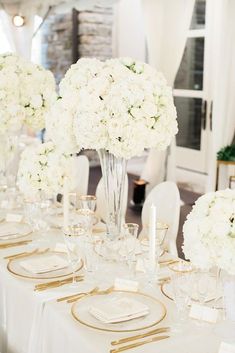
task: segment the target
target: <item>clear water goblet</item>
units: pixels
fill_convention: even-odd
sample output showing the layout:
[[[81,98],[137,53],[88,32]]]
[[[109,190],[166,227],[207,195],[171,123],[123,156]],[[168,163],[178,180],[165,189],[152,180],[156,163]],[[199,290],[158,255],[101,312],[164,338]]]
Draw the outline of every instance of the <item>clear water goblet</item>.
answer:
[[[73,225],[63,228],[64,238],[67,249],[68,259],[69,262],[72,270],[73,276],[73,280],[71,286],[72,288],[77,287],[76,274],[80,262],[82,257],[81,246],[80,242],[79,241],[80,238],[85,235],[85,228],[80,224],[75,224],[77,225]]]
[[[175,323],[173,329],[174,332],[182,331],[184,328],[188,318],[189,306],[190,302],[191,274],[187,273],[174,273],[176,274],[172,275],[170,284],[172,289],[173,299],[176,306],[176,316]]]

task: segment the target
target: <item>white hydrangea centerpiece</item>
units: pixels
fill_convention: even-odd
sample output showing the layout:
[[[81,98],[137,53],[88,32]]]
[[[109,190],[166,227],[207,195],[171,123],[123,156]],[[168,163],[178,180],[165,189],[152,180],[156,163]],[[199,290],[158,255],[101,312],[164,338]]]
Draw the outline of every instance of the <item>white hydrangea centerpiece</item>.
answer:
[[[162,151],[169,145],[173,137],[177,132],[176,110],[173,102],[172,89],[168,87],[164,76],[145,63],[141,63],[129,58],[111,59],[103,62],[95,59],[82,58],[68,70],[60,85],[60,98],[55,104],[51,112],[47,115],[46,124],[49,137],[57,144],[64,134],[62,144],[65,151],[76,151],[82,148],[99,150],[105,149],[117,157],[128,159],[136,155],[141,155],[145,148],[156,148]]]
[[[53,142],[50,141],[43,144],[28,146],[22,153],[19,165],[18,176],[18,185],[21,192],[26,196],[32,197],[37,196],[39,192],[43,192],[45,194],[50,196],[62,192],[65,179],[66,178],[71,191],[75,188],[76,182],[76,171],[74,167],[74,157],[60,152],[56,147]]]
[[[228,189],[224,190],[208,193],[200,197],[196,202],[191,212],[188,216],[183,228],[184,239],[183,250],[186,257],[188,259],[196,266],[200,268],[207,269],[217,266],[219,268],[225,270],[230,274],[235,274],[235,190]]]
[[[35,131],[37,131],[45,127],[45,113],[49,110],[51,105],[56,100],[55,83],[53,75],[50,71],[46,70],[40,66],[33,63],[29,62],[15,54],[10,53],[0,55],[0,134],[11,133],[17,131],[25,124]]]

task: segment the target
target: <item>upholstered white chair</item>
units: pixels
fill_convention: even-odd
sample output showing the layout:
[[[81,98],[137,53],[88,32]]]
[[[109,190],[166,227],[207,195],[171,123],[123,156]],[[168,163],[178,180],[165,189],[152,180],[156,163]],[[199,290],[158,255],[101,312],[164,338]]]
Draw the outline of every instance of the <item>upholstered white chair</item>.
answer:
[[[103,182],[103,178],[101,178],[97,186],[96,190],[97,204],[96,209],[96,213],[98,217],[105,222],[106,222],[107,213],[106,210],[106,200],[104,187]],[[126,209],[127,211],[128,193],[128,177],[126,173],[125,180],[124,190],[123,197],[123,218],[125,221]]]
[[[168,181],[161,183],[154,187],[149,194],[146,199],[143,206],[141,218],[143,228],[140,237],[147,234],[146,226],[148,225],[149,221],[149,213],[151,205],[154,204],[156,207],[157,217],[157,221],[167,223],[169,227],[166,236],[164,243],[165,246],[169,252],[175,255],[178,255],[176,244],[176,240],[178,231],[179,224],[180,210],[180,196],[179,191],[177,185],[173,182]]]
[[[88,190],[89,170],[89,161],[87,157],[83,155],[79,156],[75,156],[73,161],[76,178],[77,182],[76,183],[76,187],[74,191],[75,193],[76,191],[79,196],[82,195],[87,195]]]

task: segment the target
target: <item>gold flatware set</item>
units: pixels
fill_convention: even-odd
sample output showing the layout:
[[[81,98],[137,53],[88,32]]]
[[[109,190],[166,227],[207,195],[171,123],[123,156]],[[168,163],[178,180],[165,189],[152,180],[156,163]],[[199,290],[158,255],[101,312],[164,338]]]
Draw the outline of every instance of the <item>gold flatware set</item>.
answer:
[[[169,338],[171,336],[165,335],[163,336],[155,336],[151,338],[137,342],[127,345],[122,346],[118,348],[112,349],[111,348],[110,353],[117,353],[130,349],[134,348],[150,343],[158,341]]]
[[[140,340],[140,341],[129,344],[115,348],[110,350],[110,353],[117,353],[140,346],[150,343],[158,341],[169,338],[170,337],[169,335],[155,336],[159,334],[169,332],[171,328],[167,327],[162,327],[164,328],[159,328],[140,334],[137,335],[124,338],[114,341],[111,342],[111,345],[114,346],[127,343],[133,341]],[[146,340],[142,340],[142,339],[150,336],[154,336],[154,337],[148,338]]]

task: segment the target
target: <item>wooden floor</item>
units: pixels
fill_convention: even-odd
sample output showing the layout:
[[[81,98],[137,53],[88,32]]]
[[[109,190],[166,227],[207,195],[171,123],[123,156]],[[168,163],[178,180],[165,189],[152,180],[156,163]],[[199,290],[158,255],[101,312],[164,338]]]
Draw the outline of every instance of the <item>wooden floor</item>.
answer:
[[[183,239],[182,232],[182,227],[187,215],[191,210],[193,205],[196,200],[200,195],[184,189],[179,188],[180,192],[181,199],[185,204],[181,207],[180,218],[180,222],[177,240],[177,245],[179,256],[183,257],[181,248]],[[141,213],[141,210],[135,210],[131,207],[130,202],[132,198],[133,192],[133,180],[136,179],[136,176],[128,174],[129,184],[128,205],[126,217],[126,221],[129,222],[138,223],[141,227],[141,221],[140,217]],[[90,169],[89,186],[88,190],[89,194],[95,194],[96,188],[98,182],[101,177],[101,171],[100,167],[94,167]]]

